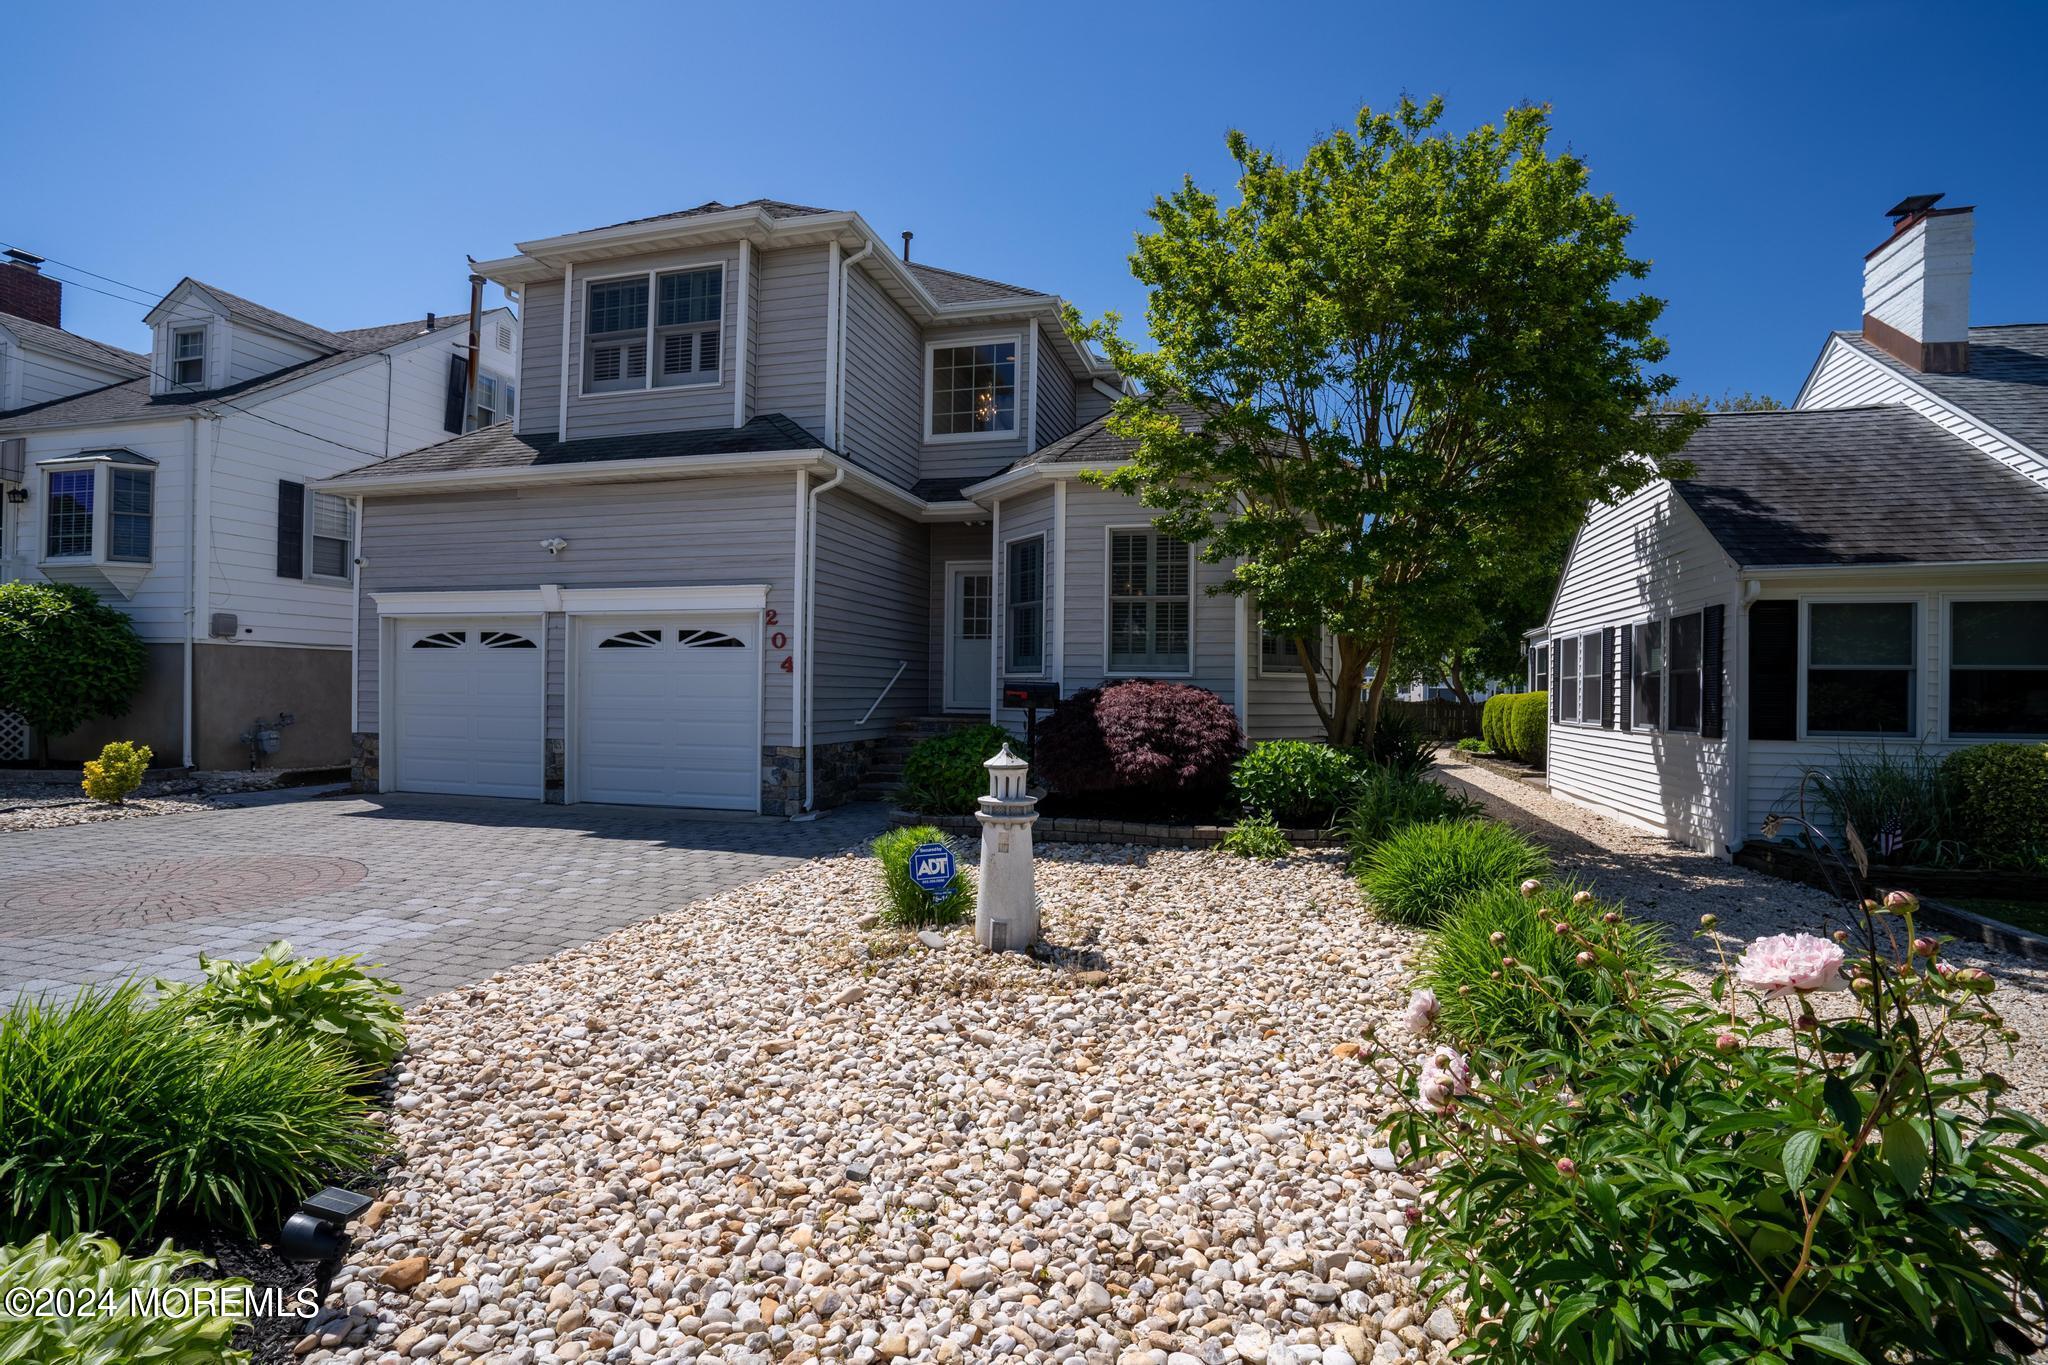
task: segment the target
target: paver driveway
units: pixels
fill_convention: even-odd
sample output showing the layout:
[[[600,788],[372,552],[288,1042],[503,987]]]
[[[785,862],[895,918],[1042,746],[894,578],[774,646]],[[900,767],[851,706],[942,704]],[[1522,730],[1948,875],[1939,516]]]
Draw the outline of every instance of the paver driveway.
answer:
[[[247,956],[278,937],[314,953],[359,952],[381,964],[414,996],[463,985],[757,878],[798,860],[862,843],[885,826],[881,807],[852,805],[800,824],[768,817],[700,815],[658,810],[407,796],[327,798],[230,810],[0,833],[0,1002],[20,991],[61,993],[135,973],[195,978],[198,954]]]

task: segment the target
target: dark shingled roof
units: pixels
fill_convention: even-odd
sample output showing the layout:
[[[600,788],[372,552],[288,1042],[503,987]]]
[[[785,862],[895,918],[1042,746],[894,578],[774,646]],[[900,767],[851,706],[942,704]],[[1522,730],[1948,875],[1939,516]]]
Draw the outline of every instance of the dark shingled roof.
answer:
[[[146,372],[149,363],[147,357],[29,319],[10,314],[0,314],[0,326],[14,333],[24,344],[71,357],[92,365],[131,373]]]
[[[1744,567],[1916,563],[2048,559],[2048,491],[1903,406],[1710,415],[1679,456],[1695,466],[1695,476],[1675,482],[1675,489],[1731,558]]]
[[[194,279],[192,283],[221,303],[232,317],[243,319],[299,339],[324,350],[346,350],[349,345],[341,336],[201,281]]]
[[[935,300],[942,304],[970,302],[983,302],[1044,297],[1040,291],[910,261],[908,268]]]
[[[1859,333],[1840,333],[1855,349],[1908,377],[1944,402],[2048,458],[2048,323],[1971,327],[1968,334],[1968,372],[1957,374],[1930,374],[1917,371],[1870,343]]]
[[[769,217],[777,220],[830,213],[836,210],[796,204],[764,198],[758,198],[741,203],[730,205],[714,200],[683,210],[628,220],[583,231],[597,231],[640,224],[691,218],[749,208],[759,209]]]
[[[382,479],[396,475],[497,470],[616,461],[815,449],[823,447],[821,439],[781,413],[760,414],[740,428],[662,432],[561,442],[553,433],[516,434],[509,423],[503,423],[358,468],[336,477],[338,482],[356,479]]]

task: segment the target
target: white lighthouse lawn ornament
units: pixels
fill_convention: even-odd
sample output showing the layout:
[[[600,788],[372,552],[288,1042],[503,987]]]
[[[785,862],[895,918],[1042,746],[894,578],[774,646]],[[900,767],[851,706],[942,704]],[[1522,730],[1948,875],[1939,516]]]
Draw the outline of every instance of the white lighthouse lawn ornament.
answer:
[[[979,798],[977,817],[982,826],[981,879],[975,919],[976,942],[989,951],[1026,950],[1039,939],[1039,912],[1034,881],[1032,827],[1037,818],[1036,799],[1026,793],[1027,764],[1004,744],[999,753],[984,764],[991,777],[990,794]]]

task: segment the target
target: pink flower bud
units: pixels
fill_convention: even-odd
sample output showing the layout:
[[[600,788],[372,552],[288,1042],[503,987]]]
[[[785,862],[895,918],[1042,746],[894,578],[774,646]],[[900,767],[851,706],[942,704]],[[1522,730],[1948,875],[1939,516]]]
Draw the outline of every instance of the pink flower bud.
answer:
[[[1952,979],[1956,974],[1956,969],[1950,964],[1946,962],[1937,962],[1934,967],[1938,975],[1945,979]]]
[[[1995,988],[1995,982],[1988,972],[1976,968],[1964,968],[1955,972],[1952,980],[1973,993],[1988,994]]]
[[[1797,1028],[1802,1031],[1815,1031],[1819,1025],[1817,1017],[1809,1012],[1801,1015],[1796,1022]]]
[[[1711,913],[1700,915],[1698,923],[1701,929],[1710,930],[1716,927],[1718,923],[1718,916]]]
[[[1526,898],[1533,898],[1541,892],[1542,884],[1539,880],[1532,878],[1523,881],[1520,885],[1520,892]]]
[[[1591,951],[1581,951],[1576,956],[1575,960],[1581,968],[1592,968],[1596,963],[1597,959]]]
[[[1838,944],[1846,945],[1849,941],[1850,936],[1847,930],[1843,929],[1839,929],[1833,932],[1832,938]]]
[[[1575,1178],[1577,1174],[1577,1168],[1574,1161],[1568,1157],[1560,1157],[1555,1162],[1558,1173],[1566,1178]]]
[[[1619,913],[1611,911],[1604,913],[1601,917],[1602,924],[1613,925],[1620,923],[1621,917]]]
[[[1930,939],[1923,937],[1914,938],[1912,946],[1913,953],[1917,956],[1931,959],[1936,956],[1938,949],[1936,943]]]
[[[1561,937],[1569,934],[1573,928],[1566,920],[1557,920],[1552,926],[1554,934]]]
[[[1887,893],[1883,899],[1883,903],[1886,908],[1895,912],[1903,912],[1917,907],[1919,903],[1912,892],[1901,890],[1895,890]]]
[[[1574,893],[1572,897],[1572,904],[1576,906],[1583,906],[1591,903],[1594,899],[1593,894],[1586,890],[1581,890]]]
[[[1510,955],[1502,957],[1502,967],[1505,969],[1514,969],[1518,964],[1517,959]]]
[[[1731,1053],[1739,1050],[1742,1044],[1740,1038],[1732,1032],[1722,1031],[1715,1040],[1715,1048],[1722,1053]]]
[[[1504,932],[1496,930],[1489,935],[1489,941],[1492,946],[1499,948],[1505,945],[1506,941],[1506,936]]]

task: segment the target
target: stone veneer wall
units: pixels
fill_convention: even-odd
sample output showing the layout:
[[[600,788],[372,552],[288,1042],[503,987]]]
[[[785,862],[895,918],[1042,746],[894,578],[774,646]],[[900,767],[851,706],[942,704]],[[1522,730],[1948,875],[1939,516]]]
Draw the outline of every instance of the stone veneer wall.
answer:
[[[351,736],[351,790],[358,793],[375,793],[379,788],[379,734],[356,731]]]
[[[822,809],[841,805],[852,799],[875,755],[885,741],[879,738],[814,746],[813,761],[816,805]],[[762,807],[763,814],[792,816],[801,812],[804,794],[803,750],[796,746],[763,746]]]

